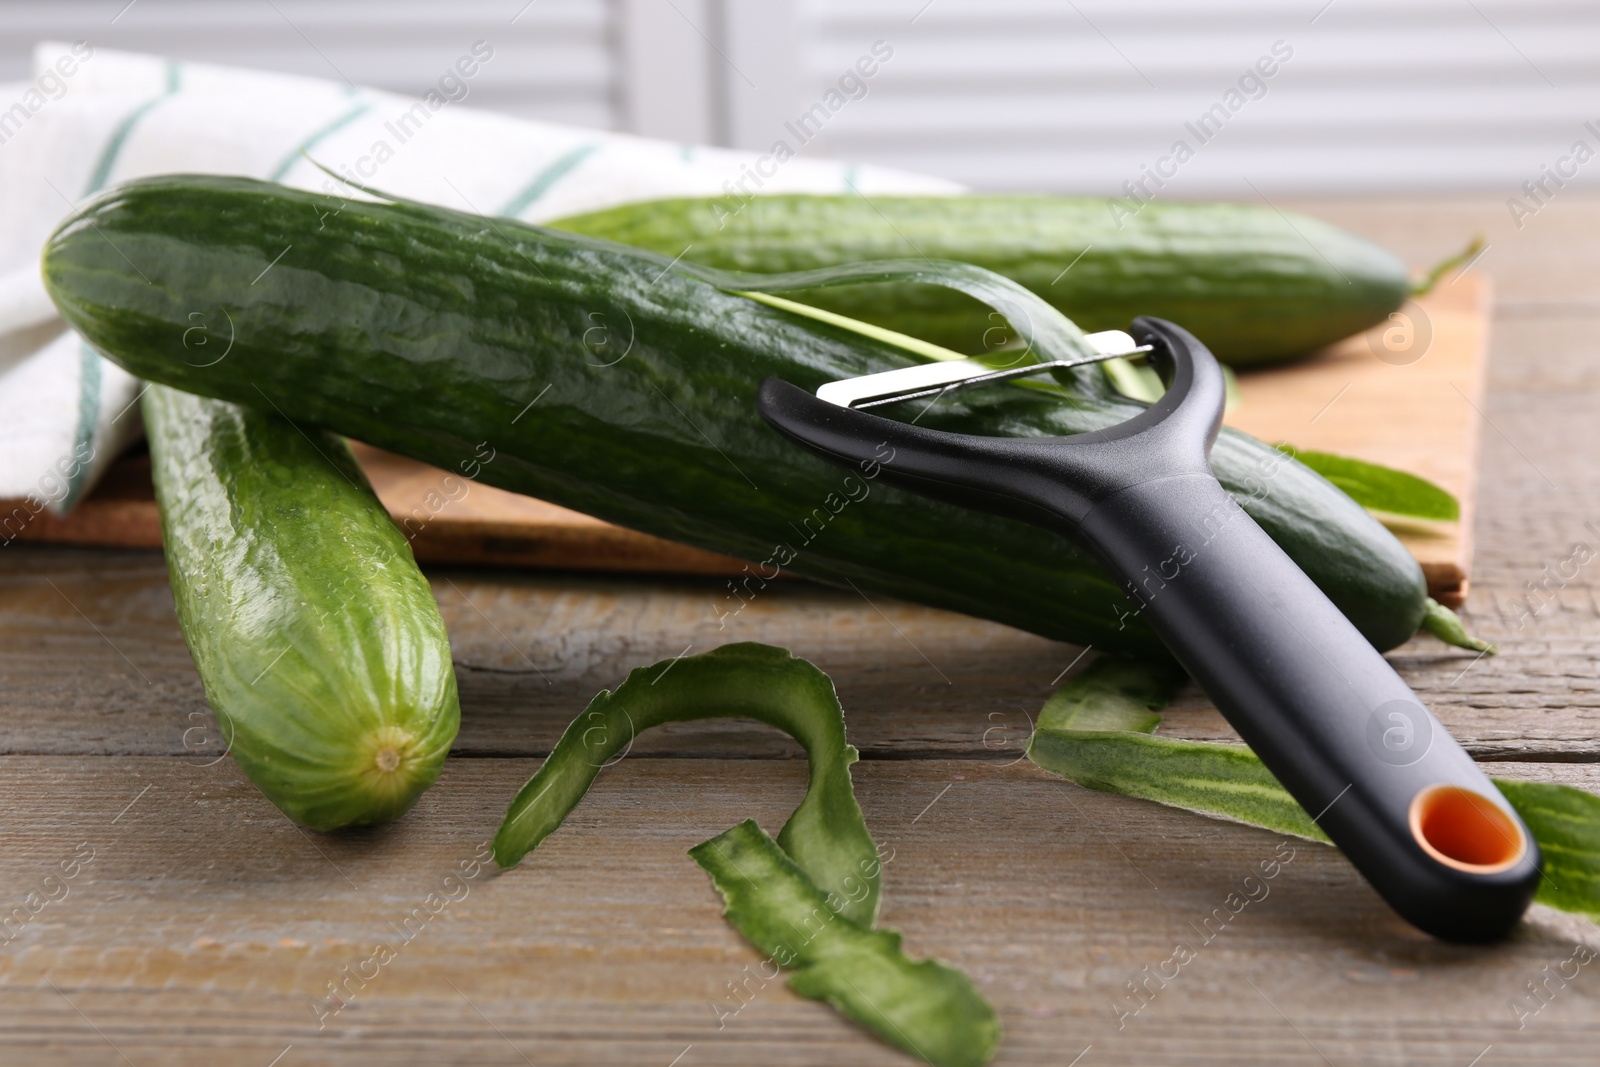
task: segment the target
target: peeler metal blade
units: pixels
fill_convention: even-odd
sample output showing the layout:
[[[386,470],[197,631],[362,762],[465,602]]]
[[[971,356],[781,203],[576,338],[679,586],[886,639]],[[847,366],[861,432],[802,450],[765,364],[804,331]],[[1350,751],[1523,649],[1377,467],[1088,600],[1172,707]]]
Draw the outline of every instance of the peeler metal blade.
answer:
[[[1075,360],[1021,363],[1013,367],[999,368],[978,359],[955,360],[922,364],[826,383],[816,391],[817,398],[841,407],[862,410],[945,393],[954,390],[1115,358],[1136,356],[1150,351],[1150,345],[1138,345],[1126,331],[1110,330],[1084,335],[1084,340],[1094,355]]]

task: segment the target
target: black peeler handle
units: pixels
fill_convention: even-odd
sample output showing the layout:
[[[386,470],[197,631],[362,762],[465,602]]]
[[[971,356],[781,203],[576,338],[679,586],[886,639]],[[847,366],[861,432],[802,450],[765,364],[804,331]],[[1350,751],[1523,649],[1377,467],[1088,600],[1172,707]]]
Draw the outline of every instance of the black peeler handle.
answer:
[[[1385,899],[1407,920],[1435,936],[1463,942],[1498,939],[1520,920],[1540,879],[1538,846],[1508,802],[1361,633],[1214,479],[1207,458],[1221,421],[1225,384],[1212,354],[1185,330],[1158,319],[1137,319],[1132,332],[1170,383],[1162,401],[1118,427],[1072,437],[1012,439],[953,434],[921,428],[830,404],[778,379],[767,378],[758,395],[761,413],[778,431],[825,457],[848,465],[893,454],[882,466],[884,479],[913,491],[1059,529],[1087,545],[1125,585],[1132,609],[1152,627],[1252,749]]]

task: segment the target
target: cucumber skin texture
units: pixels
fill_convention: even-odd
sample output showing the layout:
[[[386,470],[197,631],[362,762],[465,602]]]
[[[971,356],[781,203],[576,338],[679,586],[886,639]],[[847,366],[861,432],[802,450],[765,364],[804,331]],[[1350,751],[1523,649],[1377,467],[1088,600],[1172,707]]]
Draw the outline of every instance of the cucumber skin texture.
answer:
[[[760,420],[753,397],[763,376],[775,373],[803,387],[914,362],[898,349],[734,295],[665,267],[662,257],[518,223],[411,205],[346,204],[248,179],[172,175],[121,185],[64,225],[45,248],[45,283],[68,321],[109,357],[140,377],[243,403],[267,397],[287,415],[448,469],[492,446],[480,480],[666,538],[754,561],[774,560],[777,544],[798,550],[785,571],[995,620],[1042,635],[1130,655],[1166,656],[1158,638],[1136,618],[1121,623],[1130,605],[1112,578],[1078,544],[1029,525],[940,503],[845,474],[785,441]],[[1378,648],[1391,648],[1415,634],[1427,601],[1420,567],[1392,535],[1332,485],[1269,446],[1225,429],[1212,455],[1220,478]],[[996,434],[1066,434],[1120,422],[1141,409],[1100,387],[1096,400],[1068,404],[1025,388],[960,393],[921,424]],[[230,354],[208,367],[189,362],[181,338],[198,310],[218,323],[225,308],[234,324]],[[723,620],[774,576],[768,566],[753,566],[735,587],[708,597],[708,611]],[[1265,492],[1252,491],[1265,463],[1278,464]]]
[[[233,757],[253,783],[296,823],[319,830],[389,821],[403,814],[436,778],[458,730],[459,710],[449,643],[436,603],[404,539],[376,498],[345,442],[322,430],[300,428],[274,415],[153,385],[142,400],[170,578],[180,626]],[[393,771],[378,768],[376,759],[385,748],[398,758]]]
[[[883,197],[786,195],[756,196],[730,212],[728,199],[685,198],[636,203],[556,221],[548,225],[724,269],[771,273],[887,258],[951,259],[982,266],[1013,279],[1049,301],[1085,330],[1122,329],[1138,314],[1170,319],[1191,331],[1221,360],[1241,368],[1290,360],[1382,322],[1408,298],[1411,284],[1405,266],[1384,248],[1311,217],[1242,204],[1155,202],[1118,224],[1107,199],[1035,196]],[[908,284],[790,294],[793,298],[961,351],[977,354],[1009,335],[983,306],[952,291]]]

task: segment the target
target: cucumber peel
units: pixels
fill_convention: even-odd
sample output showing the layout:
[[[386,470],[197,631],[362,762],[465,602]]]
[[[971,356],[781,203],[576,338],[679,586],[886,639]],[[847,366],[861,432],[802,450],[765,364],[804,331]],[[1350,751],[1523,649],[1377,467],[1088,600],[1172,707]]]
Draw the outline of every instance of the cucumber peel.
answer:
[[[1089,788],[1125,795],[1315,841],[1329,840],[1247,746],[1151,736],[1162,720],[1155,710],[1166,705],[1183,681],[1169,666],[1108,658],[1100,658],[1064,684],[1048,701],[1029,745],[1028,756],[1038,767]],[[1560,910],[1600,918],[1600,797],[1570,786],[1491,779],[1517,811],[1539,845],[1545,868],[1534,900]]]
[[[848,767],[857,760],[857,750],[846,741],[842,710],[829,677],[807,661],[776,647],[753,643],[738,643],[633,670],[615,691],[602,691],[568,727],[546,760],[514,798],[493,841],[494,859],[502,869],[515,866],[566,819],[606,764],[627,751],[639,732],[667,723],[730,717],[752,718],[787,732],[805,748],[809,761],[808,792],[777,837],[780,844],[827,893],[837,894],[841,912],[869,926],[876,916],[880,891],[879,856],[851,787]]]
[[[1063,684],[1044,705],[1028,749],[1029,758],[1038,766],[1089,788],[1122,794],[1326,842],[1327,838],[1249,749],[1241,745],[1210,744],[1151,736],[1163,720],[1157,709],[1165,707],[1187,678],[1175,665],[1102,657]]]
[[[1497,787],[1517,811],[1540,846],[1544,875],[1534,900],[1554,908],[1600,919],[1600,796],[1572,787],[1557,784],[1493,779]]]
[[[1460,507],[1456,498],[1441,487],[1419,476],[1371,462],[1337,454],[1296,448],[1291,445],[1279,444],[1278,448],[1321,475],[1367,509],[1391,515],[1435,521],[1460,521]]]
[[[981,1067],[993,1056],[1002,1034],[998,1017],[965,974],[935,959],[911,960],[902,952],[899,932],[873,929],[829,911],[824,895],[805,873],[753,820],[747,820],[690,850],[690,855],[706,870],[726,902],[725,917],[743,936],[778,965],[793,969],[788,986],[800,996],[822,1001],[892,1045],[936,1067]]]
[[[790,988],[804,997],[822,1000],[878,1037],[939,1067],[979,1067],[992,1057],[1001,1035],[997,1016],[963,973],[935,960],[911,961],[901,950],[898,932],[872,929],[880,898],[881,860],[854,795],[848,769],[858,754],[846,741],[842,710],[828,675],[783,649],[741,642],[635,669],[615,691],[602,691],[569,726],[545,762],[515,797],[493,841],[497,865],[512,867],[560,825],[607,764],[627,752],[639,731],[664,723],[733,716],[752,718],[783,730],[804,746],[810,761],[807,793],[775,841],[750,819],[689,850],[724,898],[728,921],[779,968],[791,970]]]

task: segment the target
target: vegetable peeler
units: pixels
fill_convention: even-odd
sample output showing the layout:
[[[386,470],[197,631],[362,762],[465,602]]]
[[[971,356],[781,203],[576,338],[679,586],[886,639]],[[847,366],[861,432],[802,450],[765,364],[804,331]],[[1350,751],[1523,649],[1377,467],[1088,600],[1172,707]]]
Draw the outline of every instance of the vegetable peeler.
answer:
[[[1221,486],[1210,470],[1209,453],[1220,427],[1225,399],[1224,377],[1213,355],[1187,331],[1162,319],[1138,318],[1131,330],[1087,335],[1089,355],[998,370],[974,359],[930,363],[825,384],[814,395],[774,376],[762,382],[757,402],[764,420],[790,439],[840,466],[879,461],[885,481],[916,493],[1053,529],[1083,542],[1122,584],[1131,603],[1120,615],[1142,617],[1284,786],[1397,912],[1420,929],[1449,941],[1482,942],[1502,937],[1521,919],[1541,876],[1539,847],[1513,808],[1374,647]],[[1161,400],[1114,428],[1064,437],[998,438],[930,430],[871,413],[871,409],[1077,364],[1143,353],[1168,386]]]

